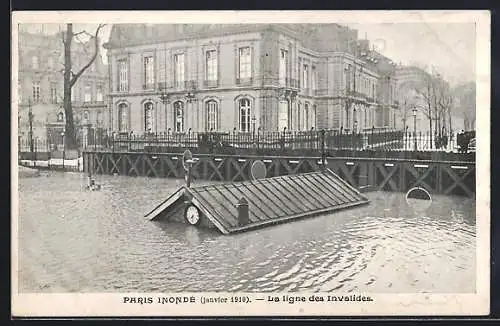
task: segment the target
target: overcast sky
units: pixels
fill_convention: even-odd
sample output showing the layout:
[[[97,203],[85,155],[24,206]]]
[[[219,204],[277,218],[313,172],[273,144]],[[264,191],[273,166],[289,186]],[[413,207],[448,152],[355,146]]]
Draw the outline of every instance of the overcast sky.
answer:
[[[452,85],[475,80],[475,46],[476,42],[475,25],[471,23],[411,23],[357,24],[344,24],[358,31],[358,37],[362,39],[366,37],[375,45],[376,49],[396,62],[401,62],[405,64],[414,64],[424,67],[434,66]],[[95,32],[96,25],[84,24],[74,24],[74,31],[85,29],[91,33]],[[103,43],[109,39],[111,25],[106,25],[101,32],[101,38]],[[56,32],[58,27],[54,23],[49,29]],[[103,59],[106,60],[105,52],[103,48]]]
[[[401,61],[406,64],[417,64],[421,66],[434,66],[449,82],[453,84],[475,80],[476,42],[475,25],[471,23],[434,23],[430,24],[420,23],[403,23],[389,24],[346,24],[350,27],[359,30],[358,37],[363,38],[367,37],[376,47],[382,53],[397,62]]]

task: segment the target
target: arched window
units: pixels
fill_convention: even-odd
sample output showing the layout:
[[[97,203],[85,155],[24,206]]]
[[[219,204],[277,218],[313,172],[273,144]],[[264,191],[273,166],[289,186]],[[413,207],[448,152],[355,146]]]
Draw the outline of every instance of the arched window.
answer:
[[[89,123],[89,113],[88,111],[84,111],[83,114],[83,123]]]
[[[57,122],[64,122],[64,114],[63,112],[59,112],[57,115]]]
[[[183,102],[179,101],[178,101],[174,103],[174,119],[175,123],[174,128],[175,132],[183,132],[184,130],[184,106]]]
[[[306,103],[304,107],[304,130],[308,130],[309,126],[309,104]]]
[[[124,103],[120,103],[118,107],[118,117],[119,131],[122,132],[127,131],[128,129],[128,105]]]
[[[218,105],[216,101],[212,100],[206,102],[206,130],[209,131],[216,131],[218,128]]]
[[[309,127],[316,127],[316,121],[317,109],[316,105],[313,105],[311,117],[311,126]]]
[[[297,104],[297,115],[298,113],[297,120],[297,130],[301,130],[302,123],[301,119],[302,115],[301,110],[301,104]]]
[[[102,113],[101,111],[97,111],[96,116],[96,124],[97,126],[101,126],[102,124]]]
[[[144,105],[144,131],[147,132],[153,132],[154,121],[153,120],[154,114],[154,110],[153,103],[151,102],[146,102]]]
[[[279,102],[279,111],[278,130],[282,131],[284,128],[288,128],[289,126],[289,103],[287,100],[283,100]]]
[[[240,132],[250,132],[250,127],[251,107],[251,103],[249,99],[245,98],[239,100],[239,126]]]

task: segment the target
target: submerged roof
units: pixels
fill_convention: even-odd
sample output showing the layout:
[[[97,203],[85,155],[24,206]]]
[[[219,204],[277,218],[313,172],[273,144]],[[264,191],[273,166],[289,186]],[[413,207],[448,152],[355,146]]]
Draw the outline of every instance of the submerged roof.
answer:
[[[173,210],[188,198],[221,232],[226,234],[245,230],[273,223],[330,212],[344,208],[365,204],[369,202],[365,196],[330,170],[326,169],[324,171],[262,179],[249,181],[201,186],[190,188],[181,188],[145,216],[152,220],[164,215],[164,211]],[[241,198],[245,198],[248,202],[249,212],[249,222],[241,226],[238,219],[238,203]]]

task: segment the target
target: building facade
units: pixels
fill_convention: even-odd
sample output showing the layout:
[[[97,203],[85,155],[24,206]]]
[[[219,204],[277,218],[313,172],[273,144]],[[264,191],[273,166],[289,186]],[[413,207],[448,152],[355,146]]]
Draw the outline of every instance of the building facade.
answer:
[[[397,109],[395,91],[394,66],[390,60],[370,49],[368,42],[357,38],[357,32],[336,24],[266,24],[210,25],[204,24],[182,25],[117,24],[112,27],[109,42],[104,45],[107,50],[109,66],[109,123],[114,131],[139,133],[148,132],[228,131],[251,132],[256,130],[277,131],[290,130],[301,131],[321,128],[350,130],[354,129],[391,128],[394,124],[394,113]]]
[[[64,87],[63,76],[64,50],[61,33],[57,32],[49,34],[39,30],[33,30],[31,26],[20,26],[19,39],[19,69],[18,88],[19,130],[21,136],[28,136],[30,123],[29,114],[31,110],[33,118],[31,122],[34,136],[44,140],[51,129],[63,129],[65,124],[65,114],[63,106],[63,97]],[[101,128],[106,128],[108,81],[107,74],[108,70],[99,54],[95,61],[78,80],[72,89],[72,102],[74,121],[77,126],[83,133],[87,128],[82,127]],[[82,43],[75,40],[72,45],[72,59],[73,73],[77,72],[90,61],[94,52],[94,41]]]

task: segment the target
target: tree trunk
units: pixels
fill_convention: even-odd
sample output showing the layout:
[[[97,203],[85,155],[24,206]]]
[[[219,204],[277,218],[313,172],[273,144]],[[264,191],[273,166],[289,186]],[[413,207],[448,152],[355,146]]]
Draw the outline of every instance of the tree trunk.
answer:
[[[65,145],[67,149],[76,149],[77,145],[75,131],[71,98],[72,87],[71,82],[71,73],[72,69],[71,54],[71,47],[73,35],[73,31],[72,24],[67,24],[67,28],[66,33],[64,36],[64,95],[63,102],[65,114],[66,121],[65,126]]]

